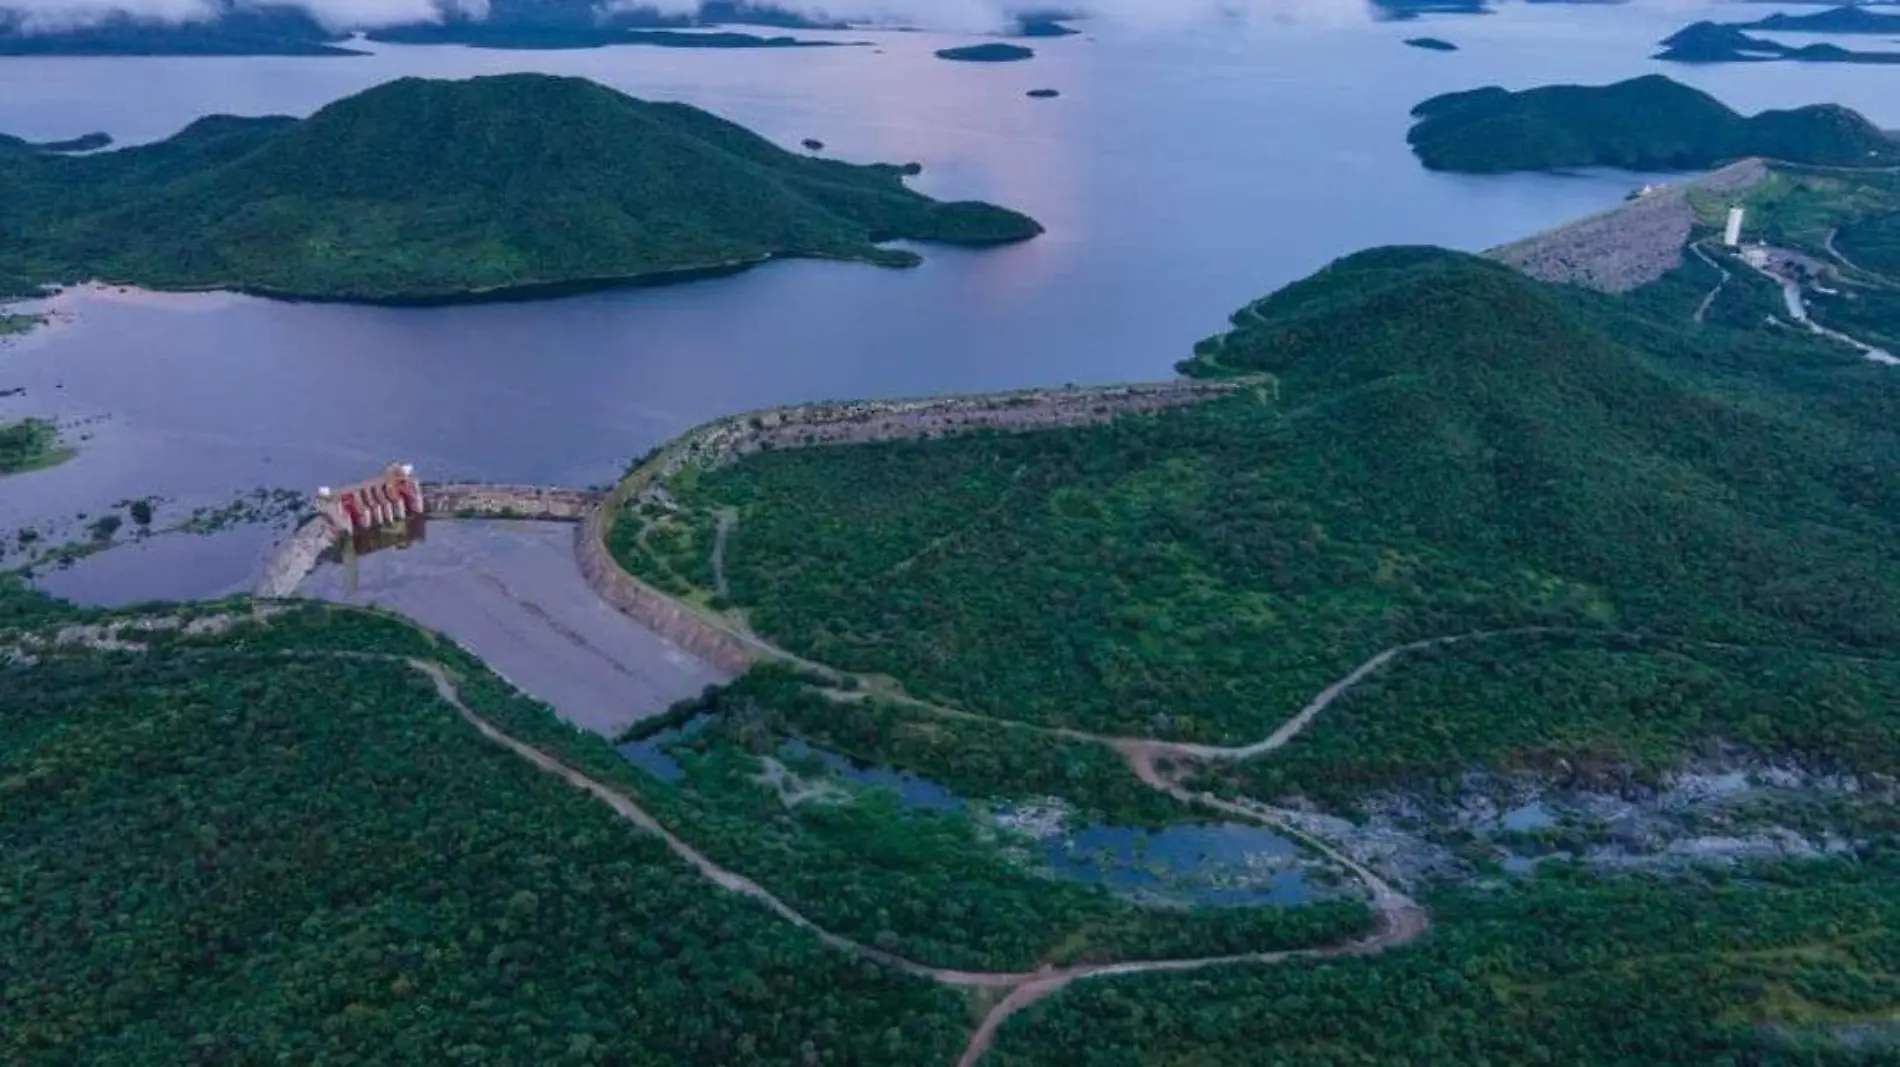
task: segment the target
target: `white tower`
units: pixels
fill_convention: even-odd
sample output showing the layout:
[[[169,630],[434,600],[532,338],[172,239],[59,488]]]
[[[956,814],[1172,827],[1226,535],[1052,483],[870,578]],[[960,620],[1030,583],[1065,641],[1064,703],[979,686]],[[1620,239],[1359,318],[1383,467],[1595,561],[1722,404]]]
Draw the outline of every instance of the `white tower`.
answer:
[[[1742,228],[1745,212],[1742,207],[1736,206],[1729,209],[1723,243],[1727,247],[1733,249],[1739,247]]]

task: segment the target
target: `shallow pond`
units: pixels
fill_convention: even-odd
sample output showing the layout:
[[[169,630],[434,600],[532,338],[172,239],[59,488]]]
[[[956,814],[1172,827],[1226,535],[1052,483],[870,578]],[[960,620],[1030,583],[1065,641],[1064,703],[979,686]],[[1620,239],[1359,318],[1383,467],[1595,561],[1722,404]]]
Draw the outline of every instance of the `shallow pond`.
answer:
[[[1063,879],[1100,885],[1131,899],[1188,904],[1246,905],[1303,903],[1329,892],[1308,879],[1303,850],[1294,841],[1261,827],[1235,823],[1205,823],[1156,829],[1100,824],[1036,834],[1031,858],[1048,872]],[[923,811],[965,813],[982,820],[987,813],[944,785],[908,771],[863,763],[795,738],[781,743],[777,755],[788,761],[821,763],[835,775],[866,787],[890,790],[904,807]],[[665,748],[702,730],[711,720],[703,716],[620,747],[623,755],[640,768],[670,783],[684,778],[684,768]],[[994,813],[1006,822],[1015,809],[1006,804]]]

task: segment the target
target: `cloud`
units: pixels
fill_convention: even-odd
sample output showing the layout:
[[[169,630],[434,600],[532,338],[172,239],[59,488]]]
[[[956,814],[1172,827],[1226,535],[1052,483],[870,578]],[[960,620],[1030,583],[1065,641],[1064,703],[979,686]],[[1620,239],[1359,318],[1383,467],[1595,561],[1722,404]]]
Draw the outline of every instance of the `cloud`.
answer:
[[[911,26],[954,32],[984,32],[1005,29],[1019,13],[1060,9],[1135,28],[1161,28],[1220,20],[1276,22],[1360,21],[1367,15],[1366,0],[752,0],[759,4],[824,20]],[[93,24],[115,15],[172,23],[209,20],[233,10],[302,10],[334,30],[439,20],[448,14],[479,18],[489,15],[490,0],[0,0],[0,25],[9,19],[33,33]],[[687,14],[699,9],[702,0],[567,0],[579,9],[617,10],[650,9],[673,14]]]
[[[489,0],[0,0],[0,25],[12,22],[26,32],[53,32],[90,26],[117,16],[162,23],[181,23],[213,20],[235,10],[301,10],[332,29],[367,28],[386,25],[440,20],[447,12],[479,18],[488,15]]]
[[[753,0],[758,3],[823,21],[912,26],[950,32],[989,32],[1008,29],[1019,14],[1058,11],[1142,29],[1204,24],[1210,21],[1312,22],[1321,21],[1364,21],[1368,14],[1367,0]],[[668,13],[690,12],[699,8],[698,0],[604,0],[608,10],[652,9]]]

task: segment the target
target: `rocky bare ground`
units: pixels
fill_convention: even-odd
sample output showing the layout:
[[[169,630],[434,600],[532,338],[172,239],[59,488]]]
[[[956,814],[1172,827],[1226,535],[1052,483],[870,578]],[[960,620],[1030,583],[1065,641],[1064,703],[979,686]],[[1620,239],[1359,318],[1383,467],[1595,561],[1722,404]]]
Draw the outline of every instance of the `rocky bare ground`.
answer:
[[[1653,282],[1680,264],[1694,224],[1691,194],[1725,195],[1750,188],[1768,176],[1768,165],[1759,159],[1743,160],[1697,178],[1654,188],[1614,209],[1487,252],[1493,258],[1542,281],[1577,285],[1612,293],[1622,292]]]
[[[1900,801],[1900,784],[1884,776],[1839,774],[1790,760],[1764,761],[1730,750],[1664,776],[1658,784],[1587,788],[1560,785],[1536,774],[1469,773],[1450,798],[1396,791],[1367,798],[1355,820],[1320,813],[1292,803],[1277,810],[1288,821],[1335,843],[1349,855],[1403,886],[1473,877],[1494,862],[1518,871],[1558,858],[1601,867],[1665,871],[1757,860],[1851,854],[1862,845],[1854,824],[1861,818],[1891,813]]]

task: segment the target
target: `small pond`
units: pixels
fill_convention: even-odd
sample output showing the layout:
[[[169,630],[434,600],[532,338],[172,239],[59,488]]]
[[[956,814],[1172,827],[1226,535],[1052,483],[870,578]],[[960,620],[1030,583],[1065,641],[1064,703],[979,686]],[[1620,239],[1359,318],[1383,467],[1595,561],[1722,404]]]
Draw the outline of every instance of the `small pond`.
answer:
[[[684,767],[665,749],[675,742],[699,733],[711,722],[710,716],[698,715],[679,726],[672,727],[620,745],[618,750],[623,756],[640,769],[671,784],[684,778]]]
[[[1122,896],[1136,900],[1182,904],[1235,905],[1297,905],[1328,894],[1330,890],[1309,880],[1303,851],[1296,842],[1262,827],[1239,823],[1204,823],[1155,829],[1105,824],[1059,828],[1042,821],[1050,830],[1033,834],[1036,844],[1030,855],[1048,872],[1061,879],[1101,885]],[[978,820],[986,817],[977,807],[944,785],[908,771],[863,763],[796,738],[782,742],[777,755],[786,761],[818,761],[840,777],[865,786],[892,790],[905,808],[938,812],[967,813]],[[621,746],[622,754],[640,768],[668,782],[680,782],[685,770],[665,747],[702,730],[710,720],[703,716]],[[1005,818],[1020,813],[1014,805],[1004,805],[994,813]]]

